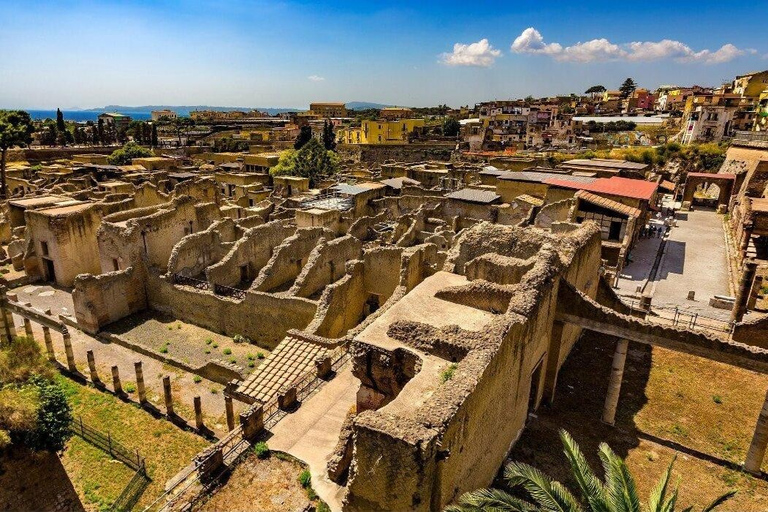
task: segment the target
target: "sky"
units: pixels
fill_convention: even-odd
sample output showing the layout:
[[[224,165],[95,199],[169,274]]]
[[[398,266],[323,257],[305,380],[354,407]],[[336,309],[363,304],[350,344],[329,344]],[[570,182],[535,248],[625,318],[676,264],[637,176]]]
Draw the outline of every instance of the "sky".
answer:
[[[615,90],[626,77],[633,77],[640,87],[655,88],[660,85],[717,85],[745,72],[768,69],[768,40],[755,23],[768,12],[768,0],[734,3],[704,0],[651,3],[583,0],[579,2],[451,0],[371,1],[367,2],[223,0],[138,0],[132,1],[0,0],[0,108],[63,109],[100,107],[106,105],[193,105],[308,108],[310,101],[361,101],[410,106],[446,104],[456,107],[488,100],[579,93],[596,84]]]

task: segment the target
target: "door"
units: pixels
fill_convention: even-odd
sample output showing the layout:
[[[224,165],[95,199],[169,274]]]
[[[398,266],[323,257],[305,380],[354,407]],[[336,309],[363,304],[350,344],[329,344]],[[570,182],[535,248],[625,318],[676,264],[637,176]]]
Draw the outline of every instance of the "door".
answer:
[[[56,280],[54,263],[51,259],[43,258],[43,262],[44,266],[46,280],[50,282],[55,282]]]

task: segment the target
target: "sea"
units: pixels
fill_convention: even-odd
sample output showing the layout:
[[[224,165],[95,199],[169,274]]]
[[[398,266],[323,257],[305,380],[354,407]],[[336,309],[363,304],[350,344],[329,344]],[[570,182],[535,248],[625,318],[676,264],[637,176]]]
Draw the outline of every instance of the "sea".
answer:
[[[99,115],[104,112],[98,111],[66,111],[62,111],[65,121],[85,122],[90,121],[97,122]],[[55,120],[56,118],[56,110],[27,110],[33,120],[44,120],[49,118]],[[137,112],[125,111],[118,112],[129,116],[134,120],[149,120],[151,116],[150,112],[142,111]]]

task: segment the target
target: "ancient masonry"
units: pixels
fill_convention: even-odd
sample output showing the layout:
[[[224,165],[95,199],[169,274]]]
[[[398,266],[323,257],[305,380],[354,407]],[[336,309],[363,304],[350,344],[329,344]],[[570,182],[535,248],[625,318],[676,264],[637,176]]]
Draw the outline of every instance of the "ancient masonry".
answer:
[[[628,245],[609,246],[599,225],[574,215],[582,201],[624,213],[629,220],[620,226],[631,241],[640,210],[564,185],[553,202],[521,193],[505,203],[492,186],[482,184],[483,166],[424,162],[379,165],[377,172],[349,171],[348,183],[328,182],[311,191],[306,179],[256,173],[196,172],[144,172],[103,165],[81,166],[67,178],[26,179],[30,186],[3,205],[0,235],[16,274],[10,285],[45,280],[72,291],[73,315],[58,317],[22,303],[4,287],[0,299],[0,336],[4,342],[22,333],[13,323],[12,313],[24,318],[24,332],[31,336],[31,322],[41,324],[49,357],[55,358],[50,331],[62,334],[69,372],[78,373],[68,331],[71,327],[96,336],[112,323],[146,311],[156,311],[226,336],[237,337],[271,352],[250,375],[216,360],[206,364],[206,376],[227,384],[224,398],[229,434],[194,460],[196,474],[211,475],[228,462],[226,449],[237,437],[253,442],[279,422],[301,417],[331,379],[355,378],[346,421],[334,425],[334,446],[319,447],[322,463],[311,470],[328,484],[318,492],[336,508],[353,511],[440,510],[467,491],[489,485],[525,426],[527,417],[544,401],[554,401],[558,372],[585,328],[617,339],[602,421],[614,424],[629,341],[668,348],[760,372],[768,372],[768,349],[739,342],[738,334],[766,328],[737,322],[732,339],[645,322],[644,311],[631,310],[618,299],[605,276],[611,272],[606,253],[623,259]],[[768,401],[760,414],[744,467],[758,472],[768,444]],[[110,380],[116,393],[123,391],[118,368],[99,377],[95,362],[99,354],[89,351],[87,361],[91,381]],[[168,418],[176,417],[170,379],[165,377],[162,388]],[[139,401],[146,404],[146,391],[140,362],[135,369]],[[194,403],[196,429],[205,431],[199,396]],[[742,196],[738,218],[754,218]],[[233,401],[247,404],[236,418]],[[748,294],[737,301],[737,308],[748,306]]]

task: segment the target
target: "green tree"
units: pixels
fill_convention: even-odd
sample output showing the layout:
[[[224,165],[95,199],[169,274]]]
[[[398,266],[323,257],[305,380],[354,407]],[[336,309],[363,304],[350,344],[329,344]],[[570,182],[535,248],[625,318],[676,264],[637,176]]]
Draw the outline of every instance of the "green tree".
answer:
[[[599,95],[605,92],[606,90],[605,86],[599,85],[595,85],[588,88],[585,92],[585,94],[589,94],[593,96]]]
[[[99,119],[97,125],[96,138],[98,139],[98,143],[103,145],[107,143],[106,138],[106,134],[107,136],[106,130],[103,119]],[[96,139],[94,142],[96,143]]]
[[[64,392],[58,383],[39,377],[35,377],[31,380],[37,388],[39,406],[38,404],[35,428],[24,433],[21,437],[25,446],[35,451],[43,451],[58,452],[63,450],[72,433],[70,429],[72,418],[71,408],[66,399]]]
[[[26,111],[18,110],[0,110],[0,198],[7,198],[6,173],[6,158],[8,149],[15,146],[28,146],[31,142],[34,129],[30,115]]]
[[[336,138],[333,127],[333,124],[327,121],[324,121],[322,137],[323,139],[323,144],[326,150],[335,150],[336,146]]]
[[[622,84],[619,89],[622,98],[626,98],[630,96],[637,88],[636,84],[632,78],[627,78]]]
[[[334,174],[338,169],[338,158],[335,152],[327,150],[316,138],[312,138],[299,150],[289,150],[282,153],[277,165],[271,169],[271,175],[287,175],[305,177],[309,178],[311,187],[315,187],[320,178]]]
[[[508,463],[504,470],[504,479],[510,488],[522,488],[532,501],[525,500],[498,489],[482,489],[463,494],[458,505],[447,507],[446,512],[477,512],[490,510],[516,512],[556,511],[565,512],[674,512],[678,496],[677,486],[670,493],[670,482],[674,458],[650,495],[645,509],[641,505],[635,482],[624,461],[619,457],[604,443],[599,446],[599,453],[605,476],[605,482],[601,481],[591,468],[577,444],[566,431],[561,430],[560,435],[564,448],[564,452],[570,464],[573,479],[577,484],[581,500],[564,486],[530,465],[514,462]],[[731,491],[716,499],[702,511],[710,512],[734,495],[736,491]],[[684,512],[690,512],[693,508],[687,508]]]
[[[134,142],[129,142],[121,148],[113,152],[108,158],[108,163],[115,165],[126,165],[131,164],[132,159],[137,158],[148,157],[152,155],[151,151],[145,148]]]
[[[448,118],[443,122],[442,131],[443,135],[451,137],[455,137],[459,134],[461,127],[459,121],[454,118]]]
[[[171,120],[171,124],[176,134],[178,141],[178,146],[182,146],[182,135],[186,135],[191,128],[191,127],[195,125],[195,121],[189,117],[178,117]]]
[[[153,122],[151,129],[151,147],[155,148],[159,145],[158,142],[158,138],[157,125]]]
[[[63,114],[60,109],[57,108],[56,121],[56,128],[58,132],[64,132],[66,129],[65,121],[64,120]]]
[[[297,137],[294,144],[294,149],[299,150],[312,139],[312,134],[311,127],[307,125],[300,127],[300,132]]]

